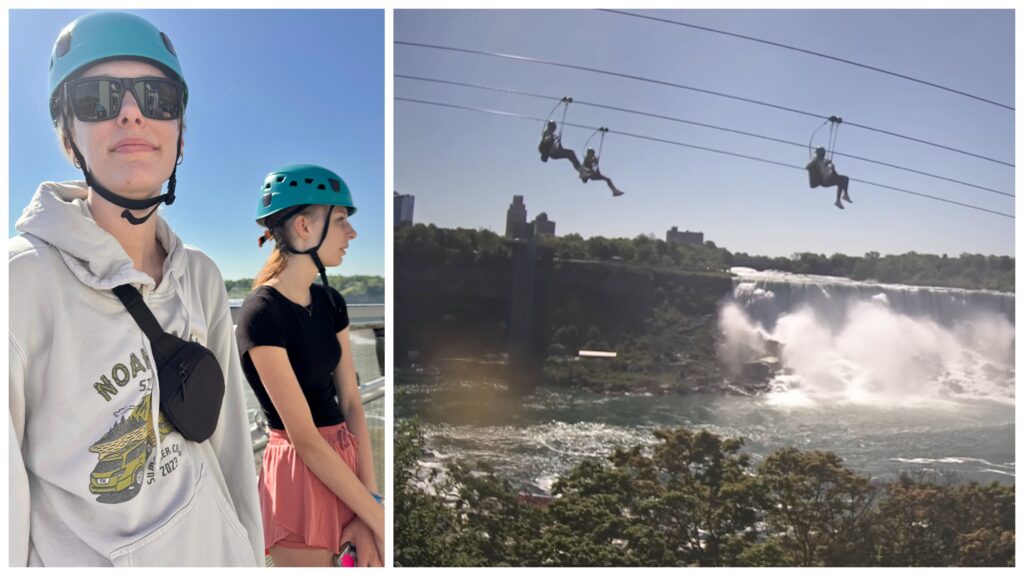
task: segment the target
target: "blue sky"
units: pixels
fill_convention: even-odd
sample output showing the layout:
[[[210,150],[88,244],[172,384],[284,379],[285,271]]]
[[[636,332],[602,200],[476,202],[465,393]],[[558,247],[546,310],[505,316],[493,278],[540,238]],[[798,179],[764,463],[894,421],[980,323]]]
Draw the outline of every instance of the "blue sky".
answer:
[[[338,172],[351,188],[359,212],[351,220],[359,235],[341,267],[329,273],[384,275],[384,11],[190,10],[134,11],[151,21],[172,38],[189,85],[185,158],[179,169],[176,204],[160,211],[186,243],[197,246],[214,258],[226,279],[254,277],[270,253],[270,245],[258,250],[256,240],[261,231],[253,221],[263,177],[269,171],[291,163],[317,163]],[[14,10],[10,12],[10,201],[9,234],[40,181],[81,179],[82,175],[61,156],[47,110],[47,65],[51,47],[61,28],[85,11]]]
[[[505,212],[514,194],[524,194],[530,219],[543,210],[557,223],[557,233],[625,237],[652,233],[662,239],[670,226],[705,232],[705,238],[734,251],[780,256],[805,251],[852,254],[904,252],[1014,254],[1014,220],[853,182],[849,192],[855,203],[842,212],[833,207],[834,189],[809,189],[805,172],[615,135],[606,138],[601,170],[628,194],[614,200],[603,183],[581,184],[566,160],[541,163],[536,149],[541,123],[395,101],[395,190],[416,196],[416,222],[504,231]],[[440,44],[541,58],[667,80],[825,114],[839,114],[847,120],[1014,161],[1014,112],[875,72],[743,40],[596,11],[401,11],[396,10],[394,40]],[[1014,105],[1014,20],[1012,11],[804,11],[702,10],[649,12],[656,15],[786,43],[925,79]],[[541,65],[395,45],[394,73],[425,76],[576,98],[745,130],[806,143],[820,120],[672,88]],[[838,135],[838,151],[877,159],[1013,193],[1015,169],[844,125]],[[807,160],[807,149],[611,111],[571,106],[568,121],[724,149],[802,166]],[[1014,214],[1014,199],[877,165],[836,157],[839,173]],[[394,95],[545,117],[553,105],[549,101],[395,78]],[[579,150],[590,133],[566,127],[564,144]]]

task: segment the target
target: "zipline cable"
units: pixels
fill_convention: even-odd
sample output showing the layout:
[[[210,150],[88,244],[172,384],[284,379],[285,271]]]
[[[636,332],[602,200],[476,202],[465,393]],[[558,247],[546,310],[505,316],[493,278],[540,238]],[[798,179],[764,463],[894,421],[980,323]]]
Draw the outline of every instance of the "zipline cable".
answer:
[[[547,60],[511,54],[431,44],[395,40],[393,44],[406,46],[480,55],[578,70],[623,78],[697,92],[785,111],[800,115],[822,119],[829,116],[749,98],[672,82],[574,64]],[[852,122],[846,122],[847,125],[943,149],[1014,168],[1014,163],[1007,162],[942,144]]]
[[[796,147],[805,147],[801,143],[747,131],[660,114],[575,99],[574,104],[643,116],[737,134]],[[843,152],[836,152],[835,155],[925,176],[1013,198],[1015,194],[925,171]],[[411,75],[395,74],[396,78],[464,87],[543,99],[561,100],[555,96],[477,84]],[[813,134],[808,144],[809,155],[813,155],[813,137],[830,121],[826,119]],[[552,115],[560,104],[559,102],[552,111]]]
[[[980,101],[1012,111],[1016,109],[1012,106],[940,84],[874,66],[835,56],[778,42],[741,34],[675,20],[613,9],[598,9],[599,11],[685,27],[747,40],[819,57],[862,68],[881,73],[949,92]]]
[[[804,171],[804,167],[749,155],[650,136],[620,131],[609,130],[608,132],[628,137],[657,142],[716,153]],[[504,111],[410,98],[395,96],[394,100],[476,112],[534,121],[544,120],[538,117]],[[849,180],[912,195],[1005,217],[1015,219],[1013,215],[973,205],[874,182],[852,178]],[[568,126],[596,131],[599,127],[590,126],[572,123],[567,123]]]

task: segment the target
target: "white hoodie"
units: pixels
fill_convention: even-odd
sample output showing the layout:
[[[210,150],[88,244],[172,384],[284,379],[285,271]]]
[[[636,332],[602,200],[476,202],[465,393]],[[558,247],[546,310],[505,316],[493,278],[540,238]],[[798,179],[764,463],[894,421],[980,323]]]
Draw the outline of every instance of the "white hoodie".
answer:
[[[149,275],[136,270],[118,241],[95,223],[86,204],[85,182],[43,183],[15,226],[21,235],[9,240],[10,460],[10,565],[132,566],[171,565],[263,565],[263,534],[252,447],[243,394],[244,383],[223,280],[215,264],[202,252],[184,244],[157,215],[157,237],[168,254],[159,287]],[[185,440],[159,413],[159,386],[149,340],[110,289],[126,282],[138,288],[164,330],[188,337],[213,351],[224,373],[226,389],[217,429],[209,440],[200,444]],[[153,420],[158,421],[159,435],[153,433]]]

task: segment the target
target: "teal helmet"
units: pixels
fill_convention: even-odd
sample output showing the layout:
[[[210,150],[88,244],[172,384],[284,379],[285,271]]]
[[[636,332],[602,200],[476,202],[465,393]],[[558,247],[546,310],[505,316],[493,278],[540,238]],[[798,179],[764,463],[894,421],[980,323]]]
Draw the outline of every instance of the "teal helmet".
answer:
[[[187,104],[188,93],[180,63],[169,37],[144,18],[130,13],[113,11],[99,11],[79,17],[62,30],[51,51],[49,75],[49,92],[51,99],[51,118],[56,122],[59,111],[59,89],[74,74],[88,66],[107,60],[118,59],[138,59],[152,62],[173,74],[182,84],[183,105]]]
[[[268,217],[290,208],[308,205],[322,205],[341,206],[346,208],[350,216],[356,212],[351,193],[345,182],[335,173],[325,168],[309,164],[295,164],[268,173],[261,188],[261,197],[257,210],[256,223],[265,227]]]

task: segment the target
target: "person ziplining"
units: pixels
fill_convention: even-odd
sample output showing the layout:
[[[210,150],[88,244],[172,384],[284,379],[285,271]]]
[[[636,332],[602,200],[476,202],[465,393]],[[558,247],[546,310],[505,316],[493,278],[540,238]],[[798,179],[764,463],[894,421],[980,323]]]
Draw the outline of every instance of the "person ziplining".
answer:
[[[812,158],[805,168],[808,172],[810,188],[837,186],[835,206],[840,209],[845,209],[841,200],[852,203],[848,193],[849,178],[838,173],[832,160],[839,126],[842,122],[842,117],[832,116],[812,134],[809,146],[813,145],[814,136],[825,124],[829,124],[829,150],[820,146],[815,149]]]
[[[600,172],[599,165],[600,153],[587,146],[583,164],[579,171],[581,180],[585,183],[589,180],[601,180],[605,181],[611,190],[614,197],[621,196],[624,192],[616,188],[612,180]],[[599,148],[603,150],[603,146],[604,134],[608,132],[608,127],[601,127],[588,139],[586,145],[596,133],[601,133],[601,142]]]
[[[564,96],[550,112],[546,121],[538,147],[542,162],[547,162],[548,158],[559,159],[568,159],[577,172],[581,170],[581,165],[573,149],[562,148],[562,130],[559,126],[551,117],[559,107],[563,107],[562,118],[562,124],[564,124],[569,104],[573,102],[572,97]]]
[[[572,97],[567,96],[560,99],[547,117],[538,148],[541,156],[541,161],[546,162],[549,158],[560,159],[568,159],[583,183],[589,180],[604,180],[612,191],[613,196],[622,196],[624,192],[616,188],[612,180],[601,173],[599,167],[600,152],[588,147],[590,141],[596,134],[601,133],[601,141],[599,149],[603,149],[604,134],[609,130],[605,127],[598,128],[587,140],[584,145],[586,152],[584,162],[581,164],[574,150],[570,148],[564,148],[562,144],[562,130],[558,123],[551,119],[560,106],[562,109],[561,126],[564,126],[568,107],[573,101]]]
[[[575,170],[580,171],[581,164],[573,150],[563,148],[561,144],[561,137],[559,133],[556,133],[557,123],[553,121],[548,121],[542,136],[538,149],[541,155],[541,160],[546,163],[549,158],[556,159],[568,159],[573,166]]]

